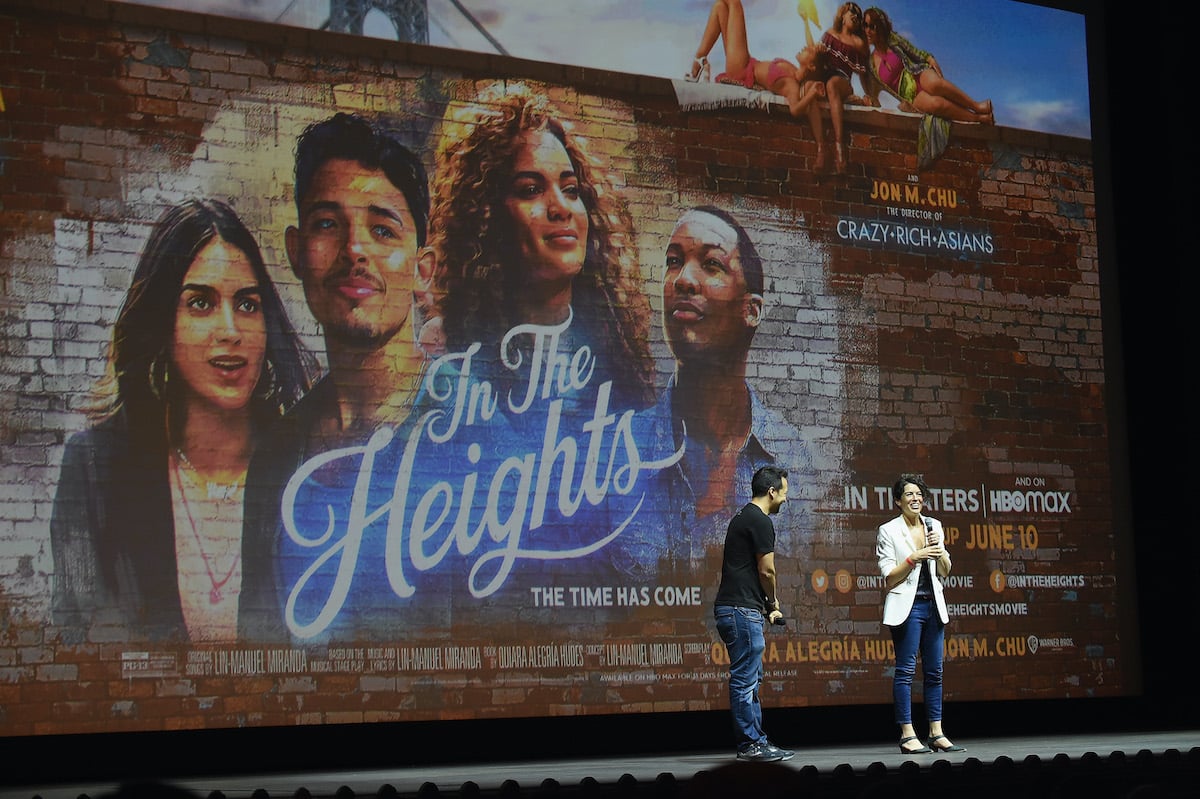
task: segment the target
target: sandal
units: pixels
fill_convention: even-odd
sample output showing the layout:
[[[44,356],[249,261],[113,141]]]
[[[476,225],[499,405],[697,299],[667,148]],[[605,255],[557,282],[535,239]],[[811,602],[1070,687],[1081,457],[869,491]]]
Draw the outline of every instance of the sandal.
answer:
[[[918,749],[906,749],[905,744],[912,741],[916,741],[920,744],[920,740],[916,735],[903,738],[899,742],[899,749],[902,754],[923,754],[932,753],[934,750],[923,744]]]
[[[710,82],[710,66],[706,57],[694,58],[690,69],[685,75],[685,80],[692,82]]]
[[[964,747],[952,743],[943,735],[939,734],[928,739],[928,745],[933,751],[956,752],[966,751]],[[935,743],[940,740],[948,743],[942,744]]]

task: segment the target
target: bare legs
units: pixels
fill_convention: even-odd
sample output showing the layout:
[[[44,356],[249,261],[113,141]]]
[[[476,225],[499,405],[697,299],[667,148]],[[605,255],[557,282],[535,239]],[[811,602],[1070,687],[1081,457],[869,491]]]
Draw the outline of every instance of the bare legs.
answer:
[[[918,84],[921,90],[913,101],[913,106],[920,111],[955,121],[994,124],[992,103],[989,99],[978,103],[957,86],[932,69],[927,69],[918,76]]]
[[[725,60],[725,71],[732,75],[740,75],[750,61],[744,11],[741,0],[716,0],[712,7],[693,63],[692,72],[693,78],[697,77],[718,39],[723,41]]]
[[[831,122],[835,145],[835,169],[838,174],[845,174],[847,162],[845,151],[844,130],[844,99],[850,95],[852,90],[849,80],[841,75],[835,75],[827,80],[826,94],[829,104]]]
[[[814,134],[817,148],[817,153],[813,165],[814,172],[819,172],[824,170],[826,166],[826,159],[823,117],[820,106],[816,103],[811,103],[808,107],[808,118]],[[825,84],[818,84],[823,88]]]

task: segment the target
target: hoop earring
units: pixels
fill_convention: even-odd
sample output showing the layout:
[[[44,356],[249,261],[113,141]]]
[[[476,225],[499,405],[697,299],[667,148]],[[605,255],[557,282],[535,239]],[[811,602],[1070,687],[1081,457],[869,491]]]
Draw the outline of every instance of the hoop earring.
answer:
[[[169,380],[169,360],[164,358],[160,363],[161,351],[153,357],[149,365],[148,374],[148,383],[151,394],[161,402],[165,402]]]

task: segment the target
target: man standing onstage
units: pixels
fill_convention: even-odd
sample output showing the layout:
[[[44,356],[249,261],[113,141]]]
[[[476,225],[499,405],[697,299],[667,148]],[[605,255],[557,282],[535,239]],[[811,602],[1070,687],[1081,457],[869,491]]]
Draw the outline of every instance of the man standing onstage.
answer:
[[[714,614],[718,633],[727,649],[730,665],[729,695],[737,745],[737,760],[757,762],[788,760],[795,752],[777,747],[769,741],[763,729],[760,690],[763,674],[764,622],[782,623],[774,563],[775,529],[770,516],[778,513],[787,498],[788,489],[787,470],[775,465],[758,468],[751,481],[752,498],[729,522],[726,535],[720,583],[714,605]]]

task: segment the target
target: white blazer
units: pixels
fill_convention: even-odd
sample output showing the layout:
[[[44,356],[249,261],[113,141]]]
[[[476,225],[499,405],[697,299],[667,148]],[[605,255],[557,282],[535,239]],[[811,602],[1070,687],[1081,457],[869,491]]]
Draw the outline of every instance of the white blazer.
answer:
[[[876,551],[880,573],[885,579],[898,563],[913,555],[917,548],[913,546],[904,517],[900,515],[878,527]],[[906,621],[914,603],[920,574],[920,568],[914,568],[903,581],[886,593],[884,602],[883,625],[896,626]],[[921,567],[928,569],[931,575],[935,601],[941,621],[948,624],[949,618],[941,581],[937,573],[936,563],[932,558],[918,563]],[[944,542],[944,532],[940,521],[923,515],[921,519],[930,521],[936,540]]]

